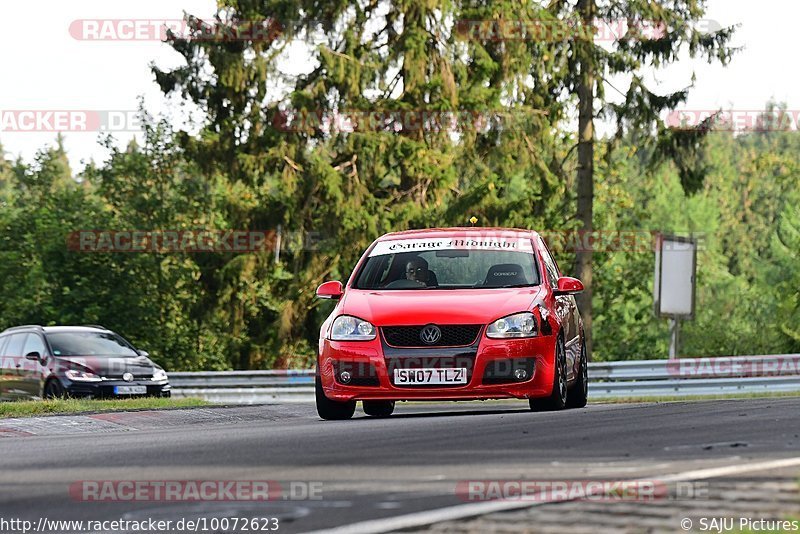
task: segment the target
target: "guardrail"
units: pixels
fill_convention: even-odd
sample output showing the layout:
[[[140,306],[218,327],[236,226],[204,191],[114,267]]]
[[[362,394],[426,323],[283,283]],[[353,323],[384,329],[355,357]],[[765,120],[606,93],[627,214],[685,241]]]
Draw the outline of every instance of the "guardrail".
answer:
[[[786,392],[800,392],[800,354],[786,355],[751,356],[670,360],[650,360],[589,363],[590,398],[608,398],[716,395],[737,393]],[[233,371],[211,372],[175,372],[169,374],[175,397],[201,397],[213,402],[240,404],[273,404],[314,402],[314,369],[303,370]]]
[[[273,404],[314,402],[314,369],[304,370],[229,371],[211,372],[179,372],[169,373],[173,397],[200,397],[212,402],[236,404]]]

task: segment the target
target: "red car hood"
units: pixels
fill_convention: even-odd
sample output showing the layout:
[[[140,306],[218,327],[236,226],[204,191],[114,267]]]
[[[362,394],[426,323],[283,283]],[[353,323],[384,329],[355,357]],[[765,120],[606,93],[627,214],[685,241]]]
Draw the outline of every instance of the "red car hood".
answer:
[[[402,290],[372,291],[351,289],[347,290],[340,307],[340,313],[355,316],[371,322],[377,326],[421,325],[430,323],[443,324],[487,324],[506,315],[524,311],[530,311],[541,291],[539,286],[528,288],[490,289],[448,290]]]

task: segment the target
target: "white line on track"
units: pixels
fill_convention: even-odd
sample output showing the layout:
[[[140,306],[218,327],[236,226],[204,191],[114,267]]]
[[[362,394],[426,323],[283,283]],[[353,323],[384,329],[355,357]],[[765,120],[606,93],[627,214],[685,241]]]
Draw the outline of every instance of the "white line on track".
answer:
[[[458,520],[493,513],[526,508],[570,500],[571,499],[551,499],[551,500],[535,502],[529,501],[491,501],[451,506],[443,508],[380,519],[364,521],[338,527],[311,532],[307,534],[376,534],[411,528],[422,527],[440,522]],[[800,466],[800,457],[694,470],[643,479],[636,479],[636,481],[649,480],[658,480],[665,483],[684,481],[695,481],[753,472]]]

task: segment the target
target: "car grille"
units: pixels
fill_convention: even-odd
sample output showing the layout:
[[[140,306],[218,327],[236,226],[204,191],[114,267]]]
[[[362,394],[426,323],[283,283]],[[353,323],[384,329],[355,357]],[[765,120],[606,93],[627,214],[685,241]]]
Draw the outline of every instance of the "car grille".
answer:
[[[383,336],[388,345],[396,347],[448,347],[469,346],[475,341],[479,334],[481,329],[481,325],[437,325],[441,331],[441,338],[435,343],[431,344],[427,344],[423,342],[420,336],[422,330],[427,325],[407,326],[382,327]]]
[[[151,380],[154,373],[148,373],[144,374],[138,373],[133,373],[133,381]],[[108,374],[102,376],[108,380],[122,381],[124,373],[115,372]]]

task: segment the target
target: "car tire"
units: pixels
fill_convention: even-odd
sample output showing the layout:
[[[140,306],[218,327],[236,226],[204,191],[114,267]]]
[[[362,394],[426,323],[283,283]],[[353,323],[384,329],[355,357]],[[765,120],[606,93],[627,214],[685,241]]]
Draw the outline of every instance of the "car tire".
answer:
[[[393,413],[395,406],[395,401],[363,401],[362,403],[364,412],[369,416],[376,417],[388,417]]]
[[[43,397],[46,399],[58,399],[66,397],[66,393],[65,389],[61,383],[57,378],[49,379],[45,385]]]
[[[529,399],[529,403],[531,411],[555,411],[564,409],[567,403],[567,391],[566,354],[563,340],[560,336],[556,343],[554,363],[555,367],[552,392],[550,396],[542,398]]]
[[[588,397],[588,364],[585,343],[582,343],[580,356],[581,360],[579,372],[577,381],[569,391],[567,402],[567,408],[582,408],[587,405]]]
[[[352,401],[342,402],[329,399],[325,396],[319,375],[315,380],[315,389],[316,407],[319,417],[325,420],[346,420],[351,418],[354,414],[356,406],[356,401]]]

